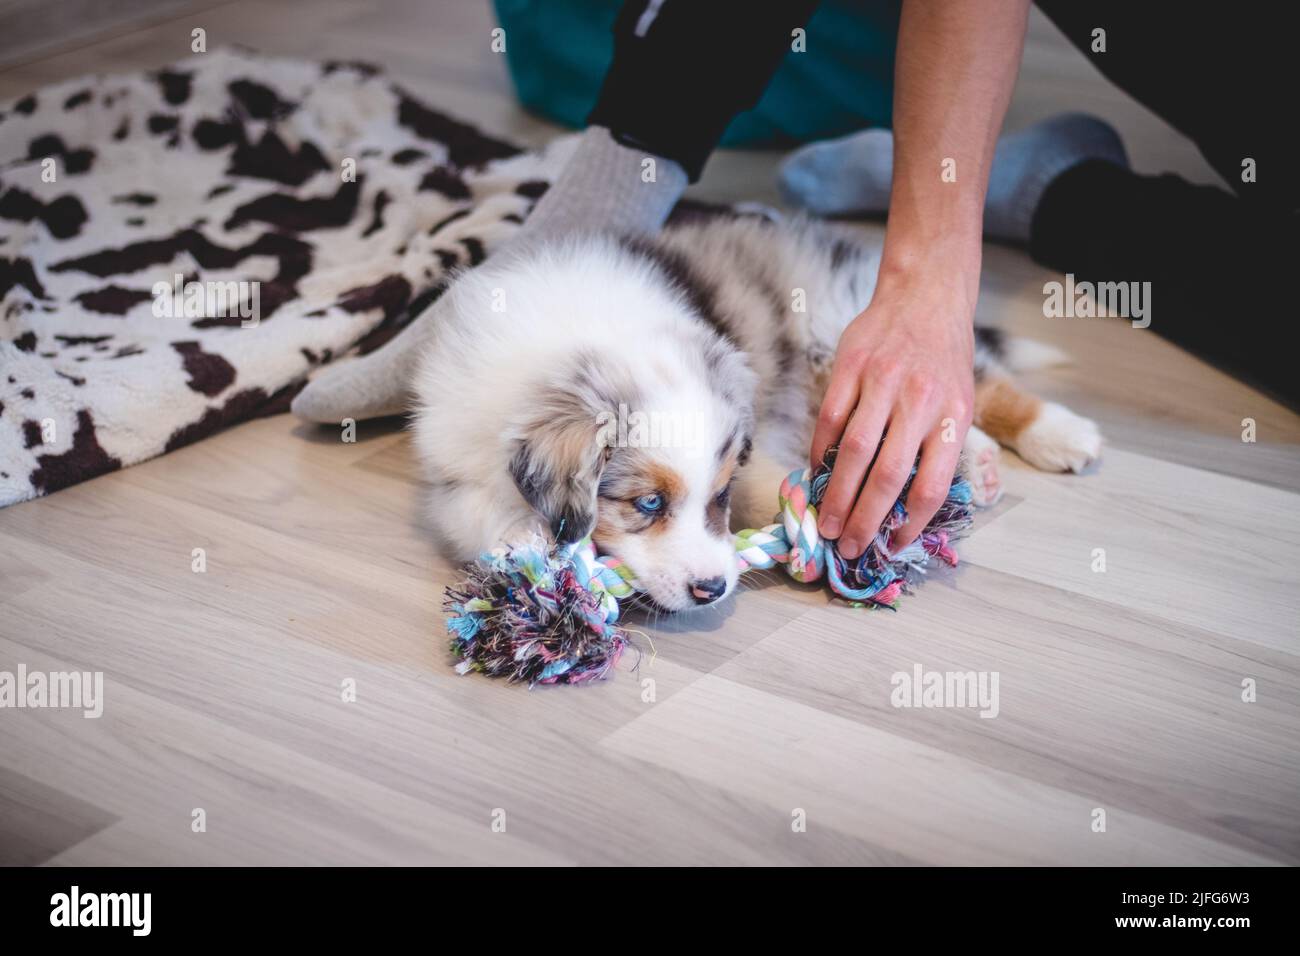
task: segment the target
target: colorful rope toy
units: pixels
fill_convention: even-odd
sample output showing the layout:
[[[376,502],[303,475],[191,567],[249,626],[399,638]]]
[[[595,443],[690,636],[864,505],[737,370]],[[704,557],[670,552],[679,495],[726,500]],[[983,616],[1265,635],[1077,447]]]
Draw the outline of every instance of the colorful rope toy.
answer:
[[[598,556],[589,538],[557,549],[539,536],[535,541],[491,551],[470,567],[467,578],[460,586],[447,588],[444,604],[453,652],[462,659],[455,669],[462,674],[474,671],[527,683],[578,683],[606,677],[626,648],[628,637],[618,625],[619,601],[636,592],[635,573],[615,557]],[[798,582],[813,582],[825,577],[833,593],[854,605],[896,608],[898,599],[924,574],[932,556],[954,566],[959,562],[950,542],[969,528],[972,518],[971,485],[955,475],[945,501],[918,540],[892,556],[887,552],[888,535],[906,521],[905,498],[911,478],[865,553],[850,561],[839,555],[835,541],[822,540],[817,531],[817,512],[836,458],[832,448],[818,468],[793,471],[781,485],[779,521],[760,529],[745,529],[734,536],[740,571],[781,566]]]

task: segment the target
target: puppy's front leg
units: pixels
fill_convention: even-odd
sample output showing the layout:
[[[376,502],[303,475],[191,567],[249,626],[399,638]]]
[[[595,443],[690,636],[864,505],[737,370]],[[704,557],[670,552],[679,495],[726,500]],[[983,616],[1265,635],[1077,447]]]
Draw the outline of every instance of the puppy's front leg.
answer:
[[[548,537],[546,523],[541,516],[525,503],[512,483],[501,482],[484,485],[460,481],[444,481],[435,483],[429,511],[435,530],[442,539],[447,552],[460,561],[471,561],[499,546],[520,544],[534,540],[538,535]]]
[[[996,503],[1002,495],[999,472],[999,447],[996,441],[973,424],[968,431],[964,444],[960,464],[961,473],[972,486],[972,501],[978,507],[988,507]]]
[[[771,523],[780,510],[778,497],[782,482],[799,464],[783,464],[770,454],[759,447],[754,447],[749,462],[737,471],[732,494],[732,529],[759,528]]]

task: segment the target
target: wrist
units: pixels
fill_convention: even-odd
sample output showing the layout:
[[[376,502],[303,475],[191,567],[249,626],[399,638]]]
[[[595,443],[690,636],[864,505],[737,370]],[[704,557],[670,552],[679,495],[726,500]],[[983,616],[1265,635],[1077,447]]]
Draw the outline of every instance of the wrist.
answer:
[[[886,246],[878,273],[876,295],[885,298],[896,296],[913,299],[923,296],[933,302],[936,296],[956,303],[967,322],[972,321],[978,292],[981,263],[981,247],[978,241],[964,246],[945,241],[921,247],[904,245]]]
[[[925,224],[914,223],[904,218],[891,215],[887,224],[882,254],[882,269],[902,274],[955,269],[978,273],[982,251],[982,220],[970,221],[969,217],[936,215],[933,220]]]
[[[884,241],[880,271],[882,281],[905,280],[914,277],[931,283],[940,277],[960,279],[977,286],[982,257],[982,193],[975,199],[965,194],[957,195],[931,189],[925,192],[895,181]]]

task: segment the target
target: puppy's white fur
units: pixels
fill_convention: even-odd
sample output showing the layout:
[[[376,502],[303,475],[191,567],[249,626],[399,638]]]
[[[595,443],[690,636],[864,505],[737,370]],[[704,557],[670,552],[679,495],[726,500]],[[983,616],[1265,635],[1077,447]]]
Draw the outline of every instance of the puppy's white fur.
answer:
[[[734,498],[738,526],[770,521],[781,477],[805,463],[817,410],[840,332],[872,299],[880,249],[806,221],[777,226],[763,220],[726,218],[667,230],[653,241],[594,236],[509,251],[460,276],[447,291],[449,314],[424,356],[416,381],[415,442],[433,490],[431,516],[454,556],[469,560],[494,546],[540,532],[568,541],[592,532],[599,546],[623,557],[654,604],[675,611],[727,594],[736,582],[725,491],[737,471]],[[988,417],[1001,431],[992,438],[973,428],[967,442],[980,503],[991,503],[999,493],[994,440],[1017,445],[1038,466],[1076,470],[1100,451],[1096,426],[1058,406],[1037,404],[1042,413]],[[988,332],[977,337],[977,376],[1056,359],[1059,352],[1007,343]],[[679,425],[671,440],[610,443],[609,419],[629,412]],[[660,491],[667,504],[659,516],[642,514],[641,506],[654,501]]]

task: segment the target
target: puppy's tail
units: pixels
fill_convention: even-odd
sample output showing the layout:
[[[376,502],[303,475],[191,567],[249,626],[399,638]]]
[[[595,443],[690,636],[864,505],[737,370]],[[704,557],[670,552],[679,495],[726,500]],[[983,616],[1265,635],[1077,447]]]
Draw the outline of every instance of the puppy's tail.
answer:
[[[1006,347],[1002,361],[1005,366],[1012,371],[1024,371],[1067,364],[1071,361],[1068,354],[1055,346],[1030,339],[1015,337],[1009,337],[1006,341]]]
[[[1069,356],[1057,347],[1033,340],[1010,335],[1002,330],[985,326],[977,326],[975,332],[977,368],[988,367],[998,367],[1013,372],[1025,371],[1065,364],[1070,361]]]

